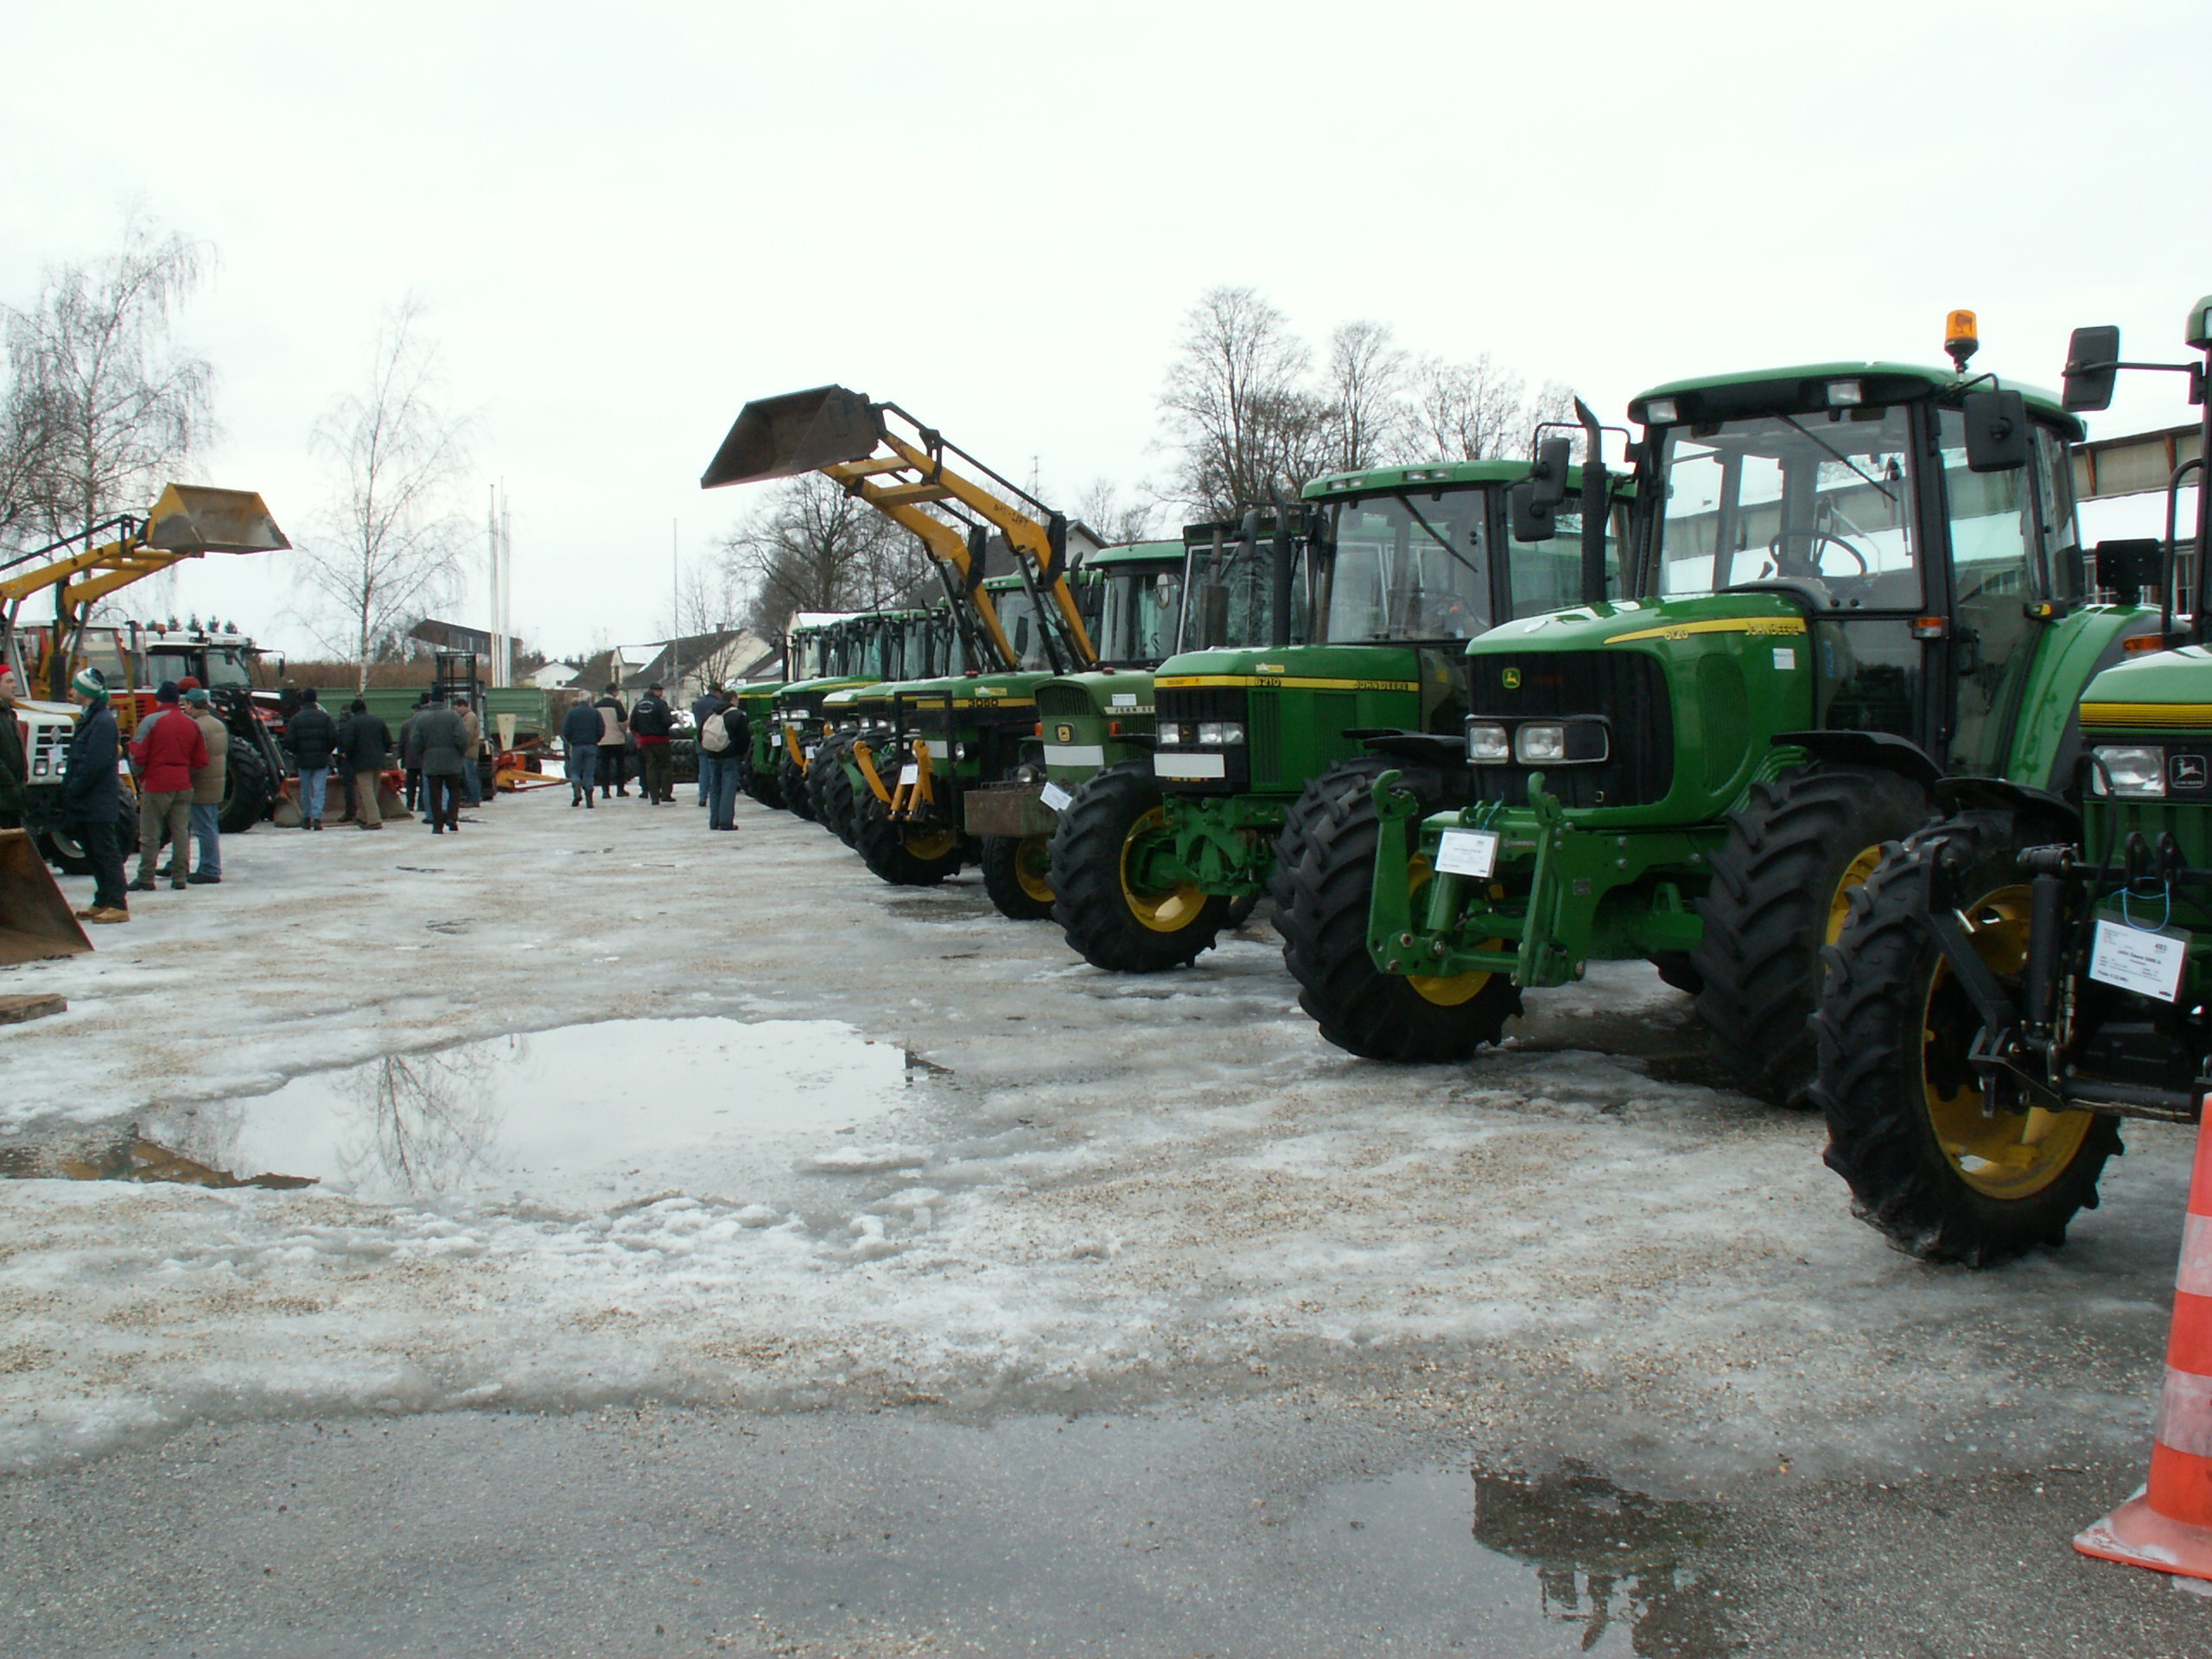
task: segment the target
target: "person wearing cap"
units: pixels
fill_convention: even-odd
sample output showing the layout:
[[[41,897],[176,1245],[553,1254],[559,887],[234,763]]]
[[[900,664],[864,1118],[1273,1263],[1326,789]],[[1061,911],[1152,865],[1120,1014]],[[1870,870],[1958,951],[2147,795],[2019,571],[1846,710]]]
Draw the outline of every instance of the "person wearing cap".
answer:
[[[129,921],[118,821],[124,807],[118,774],[119,738],[104,677],[89,666],[73,677],[69,696],[81,708],[69,746],[60,792],[60,814],[67,833],[82,847],[94,875],[95,889],[92,906],[75,912],[79,919],[107,925]]]
[[[644,797],[652,804],[673,804],[672,755],[670,743],[674,728],[674,713],[663,696],[663,686],[656,681],[630,712],[630,729],[638,744]]]
[[[155,888],[155,865],[165,836],[177,855],[171,865],[171,887],[181,891],[187,884],[185,866],[181,861],[188,836],[194,773],[209,763],[206,743],[195,721],[180,712],[181,691],[175,682],[164,682],[157,690],[156,719],[140,724],[129,749],[139,779],[138,868],[130,890],[152,892]]]
[[[0,828],[21,828],[24,790],[29,776],[28,761],[14,709],[18,689],[12,670],[0,664]]]
[[[226,787],[229,730],[212,710],[210,692],[196,684],[184,692],[183,703],[202,738],[208,758],[206,764],[192,772],[189,818],[191,836],[195,850],[191,873],[185,878],[190,885],[213,885],[221,881],[219,814]],[[181,842],[173,849],[172,871],[182,869],[184,848]]]
[[[289,718],[284,728],[284,737],[299,774],[299,804],[303,830],[321,830],[323,814],[336,743],[336,724],[328,713],[321,707],[317,688],[308,687],[301,690],[299,707]]]

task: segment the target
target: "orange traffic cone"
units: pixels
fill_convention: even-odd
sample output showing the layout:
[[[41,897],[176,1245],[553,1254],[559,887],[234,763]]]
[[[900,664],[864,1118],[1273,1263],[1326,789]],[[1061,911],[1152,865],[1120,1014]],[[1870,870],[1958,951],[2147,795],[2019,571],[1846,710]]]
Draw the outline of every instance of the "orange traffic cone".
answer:
[[[2165,1375],[2160,1396],[2147,1484],[2118,1510],[2074,1538],[2075,1549],[2089,1555],[2183,1576],[2212,1580],[2212,1096],[2209,1096],[2201,1117],[2178,1272]]]

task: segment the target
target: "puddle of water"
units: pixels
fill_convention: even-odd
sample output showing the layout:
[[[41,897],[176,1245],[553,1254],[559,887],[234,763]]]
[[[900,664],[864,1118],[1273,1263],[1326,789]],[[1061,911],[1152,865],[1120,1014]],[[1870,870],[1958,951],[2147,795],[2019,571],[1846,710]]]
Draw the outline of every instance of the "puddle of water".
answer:
[[[208,1185],[308,1185],[379,1202],[487,1194],[592,1208],[676,1189],[697,1194],[762,1166],[764,1149],[795,1137],[854,1128],[904,1104],[911,1085],[907,1055],[898,1044],[873,1042],[842,1022],[694,1019],[620,1020],[509,1036],[301,1077],[269,1095],[156,1110],[89,1145],[12,1147],[0,1173],[145,1180],[175,1179]]]
[[[1430,1468],[1328,1487],[1315,1495],[1298,1524],[1338,1538],[1346,1560],[1374,1563],[1363,1570],[1427,1580],[1445,1604],[1466,1609],[1465,1640],[1479,1644],[1511,1637],[1517,1653],[1665,1656],[1669,1659],[1726,1659],[1744,1650],[1732,1629],[1730,1590],[1688,1561],[1704,1542],[1710,1522],[1699,1505],[1656,1501],[1575,1470],[1537,1480],[1477,1473]]]

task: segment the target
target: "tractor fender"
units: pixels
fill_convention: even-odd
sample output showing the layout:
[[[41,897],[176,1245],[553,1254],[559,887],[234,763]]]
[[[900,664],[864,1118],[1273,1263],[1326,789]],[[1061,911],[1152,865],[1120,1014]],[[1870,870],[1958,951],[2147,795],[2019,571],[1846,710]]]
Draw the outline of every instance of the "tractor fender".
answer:
[[[1343,734],[1345,738],[1359,741],[1368,752],[1412,760],[1428,766],[1448,768],[1465,765],[1465,741],[1461,735],[1384,728],[1348,728]]]
[[[2011,810],[2035,823],[2044,823],[2060,839],[2079,841],[2082,820],[2078,805],[2050,791],[2001,779],[1974,776],[1956,776],[1943,779],[1936,790],[1936,798],[1946,817],[1977,808],[1993,808]]]
[[[1935,793],[1944,780],[1942,772],[1917,744],[1891,734],[1852,730],[1817,730],[1777,734],[1770,740],[1774,746],[1800,747],[1814,760],[1896,772]]]

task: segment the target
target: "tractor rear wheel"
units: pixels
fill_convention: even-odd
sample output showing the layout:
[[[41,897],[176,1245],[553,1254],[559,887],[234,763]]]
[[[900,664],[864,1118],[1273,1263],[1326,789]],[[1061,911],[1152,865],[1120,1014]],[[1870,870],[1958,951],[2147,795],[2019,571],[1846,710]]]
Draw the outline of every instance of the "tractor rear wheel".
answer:
[[[278,787],[264,755],[252,742],[234,734],[226,760],[224,796],[218,810],[218,829],[223,836],[244,834],[268,815]]]
[[[1050,842],[1049,863],[1057,899],[1052,911],[1070,945],[1094,966],[1109,971],[1147,974],[1186,966],[1213,944],[1229,920],[1230,901],[1186,882],[1157,883],[1143,874],[1146,847],[1166,835],[1164,797],[1147,758],[1109,766],[1086,781],[1060,816]]]
[[[786,809],[803,820],[812,821],[814,815],[807,788],[808,769],[793,760],[787,747],[779,751],[779,780],[782,799]]]
[[[1055,894],[1049,871],[1050,836],[1037,835],[1026,836],[983,836],[979,861],[986,892],[1001,914],[1014,920],[1050,919],[1054,913]]]
[[[934,886],[958,872],[963,860],[959,832],[950,828],[919,830],[890,820],[888,805],[871,794],[862,802],[857,820],[855,846],[871,872],[887,883],[899,886]]]
[[[1520,993],[1507,974],[1484,972],[1433,977],[1388,974],[1377,969],[1368,950],[1369,918],[1380,827],[1372,792],[1377,770],[1362,759],[1333,770],[1309,786],[1319,798],[1304,821],[1290,906],[1275,917],[1287,964],[1301,986],[1300,1004],[1331,1043],[1366,1058],[1400,1062],[1462,1061],[1502,1038],[1503,1023],[1521,1011]],[[1403,766],[1398,788],[1414,792],[1422,817],[1439,809],[1443,795],[1441,779],[1422,770]],[[1410,878],[1416,894],[1432,874],[1425,855],[1415,852]]]
[[[2020,849],[2051,836],[2024,834],[2011,812],[1978,810],[1923,831],[1888,858],[1852,899],[1848,920],[1828,957],[1828,973],[1814,1023],[1821,1068],[1813,1092],[1831,1130],[1824,1160],[1851,1185],[1854,1211],[1904,1251],[1921,1259],[1986,1266],[2042,1244],[2062,1245],[2072,1216],[2097,1204],[2097,1184],[2105,1161],[2122,1150],[2116,1119],[2096,1114],[2023,1108],[1987,1113],[1968,1057],[1981,1022],[1922,922],[1930,902],[1930,880],[1941,859],[1974,950],[2000,981],[2016,981],[2025,965],[2030,891],[2016,864]]]
[[[1747,805],[1731,817],[1728,836],[1710,859],[1711,883],[1698,906],[1703,934],[1689,961],[1701,984],[1696,1000],[1714,1053],[1746,1091],[1777,1105],[1803,1107],[1816,1064],[1809,1025],[1821,983],[1822,947],[1836,940],[1847,913],[1849,895],[1876,868],[1885,844],[1910,836],[1929,817],[1928,798],[1919,785],[1883,770],[1818,766],[1752,787]]]

